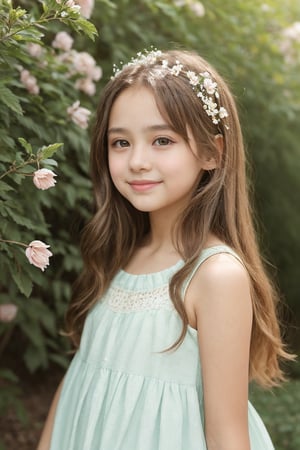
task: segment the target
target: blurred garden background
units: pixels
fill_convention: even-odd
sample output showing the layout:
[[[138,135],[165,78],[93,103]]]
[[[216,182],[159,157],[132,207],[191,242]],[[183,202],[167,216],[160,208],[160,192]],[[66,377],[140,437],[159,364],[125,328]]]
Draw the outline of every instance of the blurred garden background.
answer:
[[[96,106],[101,90],[112,74],[112,64],[126,61],[137,52],[151,46],[161,49],[180,48],[196,50],[213,64],[228,81],[236,97],[243,126],[249,162],[249,177],[254,206],[257,211],[257,227],[262,252],[282,295],[282,317],[284,333],[289,349],[300,354],[300,287],[299,283],[300,227],[300,76],[300,2],[292,0],[233,0],[226,2],[222,0],[163,0],[159,1],[107,0],[0,0],[0,450],[34,449],[53,393],[68,363],[68,341],[60,334],[72,284],[81,267],[79,248],[80,232],[91,211],[91,188],[88,175],[89,141]],[[289,381],[281,387],[265,392],[251,385],[251,399],[265,421],[277,450],[300,450],[300,363],[292,363],[287,369]],[[37,240],[51,247],[42,247],[42,259],[32,259],[31,249],[41,245]],[[52,252],[48,268],[45,249]]]

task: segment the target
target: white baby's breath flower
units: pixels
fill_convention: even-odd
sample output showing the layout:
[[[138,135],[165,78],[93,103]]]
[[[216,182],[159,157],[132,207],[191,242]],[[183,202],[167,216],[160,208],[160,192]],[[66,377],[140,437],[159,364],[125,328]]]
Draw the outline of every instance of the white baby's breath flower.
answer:
[[[228,117],[228,113],[226,109],[224,107],[220,107],[219,111],[219,115],[220,119],[222,119]]]
[[[184,66],[180,61],[176,60],[174,65],[170,67],[167,59],[162,59],[162,52],[156,49],[149,52],[146,49],[145,53],[139,52],[136,57],[132,58],[129,63],[125,64],[121,62],[122,66],[120,69],[114,64],[113,70],[114,74],[112,78],[115,78],[125,68],[129,66],[149,66],[148,79],[149,83],[155,85],[156,81],[163,78],[168,74],[178,77],[179,73],[186,77],[193,90],[199,99],[206,113],[210,118],[213,124],[218,125],[220,121],[228,116],[227,110],[220,103],[220,96],[218,90],[218,85],[211,75],[208,71],[197,73],[191,70],[186,71]],[[189,0],[189,2],[184,2],[185,4],[190,6],[192,2]],[[195,4],[203,6],[200,2],[193,2]],[[224,124],[224,128],[228,129],[228,125]]]
[[[205,71],[206,72],[201,72],[200,75],[205,78],[211,78],[211,74],[209,72]]]
[[[187,71],[186,75],[189,80],[190,84],[194,86],[196,86],[199,82],[199,77],[195,72],[191,71]]]
[[[170,67],[170,73],[175,76],[178,76],[180,73],[183,67],[183,65],[177,62],[176,63],[171,69]]]
[[[208,97],[204,97],[203,100],[204,104],[204,108],[209,116],[214,115],[216,115],[218,111],[217,108],[217,104],[211,99],[213,98]]]
[[[212,80],[213,79],[206,77],[208,78],[204,78],[203,83],[203,85],[208,94],[213,95],[215,92],[217,87],[217,83]]]

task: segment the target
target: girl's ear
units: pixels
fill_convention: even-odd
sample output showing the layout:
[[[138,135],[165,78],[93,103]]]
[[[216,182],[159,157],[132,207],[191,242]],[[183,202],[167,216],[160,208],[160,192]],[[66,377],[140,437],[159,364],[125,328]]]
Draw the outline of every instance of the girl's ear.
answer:
[[[218,134],[214,136],[215,144],[219,153],[219,158],[220,160],[223,152],[224,142],[223,136],[222,134]]]
[[[214,137],[216,149],[217,149],[218,155],[215,159],[215,157],[210,157],[206,158],[203,164],[203,169],[206,170],[211,170],[215,169],[220,166],[219,165],[222,158],[223,148],[223,135],[219,134]]]

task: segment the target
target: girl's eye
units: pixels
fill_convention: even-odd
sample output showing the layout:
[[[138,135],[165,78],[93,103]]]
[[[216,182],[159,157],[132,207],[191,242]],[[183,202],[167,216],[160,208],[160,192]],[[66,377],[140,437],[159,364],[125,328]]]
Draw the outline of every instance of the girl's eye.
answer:
[[[117,140],[113,142],[112,143],[112,147],[123,148],[129,146],[129,144],[127,140],[123,139],[118,139],[120,140]]]
[[[172,140],[166,137],[159,137],[161,138],[157,138],[154,142],[155,145],[162,146],[166,146],[172,144],[173,142]]]

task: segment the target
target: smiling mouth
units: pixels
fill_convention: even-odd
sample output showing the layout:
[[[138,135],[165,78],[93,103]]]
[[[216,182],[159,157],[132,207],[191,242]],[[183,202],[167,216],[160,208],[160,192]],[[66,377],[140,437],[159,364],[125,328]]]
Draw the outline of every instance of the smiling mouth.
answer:
[[[145,191],[150,190],[155,187],[159,185],[162,182],[158,181],[145,180],[143,181],[135,181],[129,182],[129,184],[133,190],[141,192],[141,191]]]

